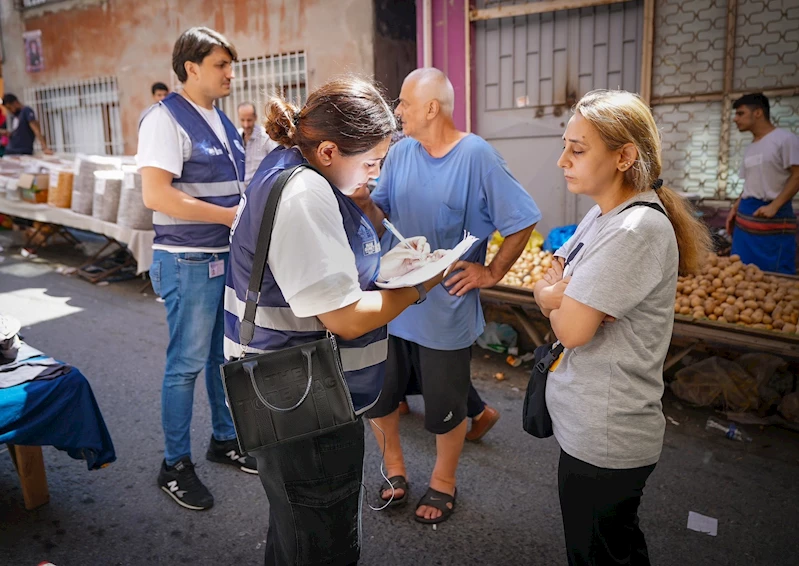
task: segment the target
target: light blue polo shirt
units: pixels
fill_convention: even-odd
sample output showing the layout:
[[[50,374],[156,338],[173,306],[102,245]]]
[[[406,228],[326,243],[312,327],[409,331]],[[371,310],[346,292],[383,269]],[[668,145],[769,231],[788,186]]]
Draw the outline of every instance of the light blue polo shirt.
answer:
[[[494,148],[478,136],[469,133],[443,158],[432,158],[417,140],[405,138],[390,149],[372,198],[405,237],[426,236],[432,249],[451,249],[461,242],[465,230],[480,239],[462,259],[484,264],[488,239],[496,229],[505,237],[539,222],[541,214],[533,199],[510,173],[504,161]],[[442,285],[431,291],[424,303],[410,307],[388,325],[390,334],[432,349],[453,350],[469,347],[483,331],[485,322],[479,300],[479,290],[473,290],[461,297],[454,296]],[[380,243],[385,253],[398,243],[388,231]]]

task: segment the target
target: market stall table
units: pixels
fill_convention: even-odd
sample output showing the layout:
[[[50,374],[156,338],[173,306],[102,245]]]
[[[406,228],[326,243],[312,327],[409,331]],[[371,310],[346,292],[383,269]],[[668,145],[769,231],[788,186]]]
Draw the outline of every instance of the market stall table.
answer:
[[[689,316],[675,315],[675,319],[671,344],[681,349],[671,354],[665,362],[664,371],[670,368],[691,351],[714,348],[771,353],[792,361],[799,361],[799,335],[773,331],[756,329],[736,324],[715,322],[710,320],[696,320]],[[547,343],[551,337],[549,327],[542,331],[540,325],[545,320],[534,300],[532,291],[524,288],[498,285],[489,289],[481,290],[481,300],[499,304],[498,305],[514,314],[524,331],[537,346]],[[769,273],[771,275],[796,279],[799,285],[799,278]]]
[[[73,368],[66,375],[50,379],[39,379],[0,389],[0,443],[7,443],[19,476],[26,508],[30,510],[47,503],[49,496],[41,446],[50,445],[67,452],[72,458],[85,460],[89,470],[100,469],[116,460],[113,443],[89,383],[78,369]]]
[[[154,230],[135,230],[66,209],[53,207],[46,204],[35,204],[23,201],[16,201],[0,196],[0,213],[35,221],[54,226],[56,232],[60,232],[59,228],[63,227],[92,232],[104,236],[107,240],[107,244],[90,259],[86,265],[93,263],[111,246],[122,248],[126,246],[135,261],[137,274],[143,273],[149,270],[153,258],[152,245],[154,237]],[[101,279],[86,277],[95,282]]]

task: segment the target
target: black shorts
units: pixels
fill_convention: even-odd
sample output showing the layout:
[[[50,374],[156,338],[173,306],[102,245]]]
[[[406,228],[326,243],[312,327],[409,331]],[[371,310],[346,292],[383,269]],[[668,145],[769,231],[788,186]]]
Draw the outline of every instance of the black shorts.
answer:
[[[379,418],[389,415],[398,408],[399,403],[404,397],[408,383],[414,377],[421,387],[425,408],[425,428],[435,434],[444,434],[454,429],[466,418],[467,399],[470,386],[470,372],[471,348],[448,351],[431,349],[394,336],[389,336],[388,354],[384,384],[380,397],[375,405],[366,413],[369,418]]]

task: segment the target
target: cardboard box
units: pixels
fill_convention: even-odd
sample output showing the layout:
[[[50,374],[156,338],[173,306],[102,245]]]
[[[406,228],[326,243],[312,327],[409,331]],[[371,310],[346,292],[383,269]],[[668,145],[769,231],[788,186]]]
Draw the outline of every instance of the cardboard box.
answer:
[[[21,190],[22,200],[34,203],[46,203],[48,199],[49,174],[39,174],[23,173],[19,178],[17,186]]]

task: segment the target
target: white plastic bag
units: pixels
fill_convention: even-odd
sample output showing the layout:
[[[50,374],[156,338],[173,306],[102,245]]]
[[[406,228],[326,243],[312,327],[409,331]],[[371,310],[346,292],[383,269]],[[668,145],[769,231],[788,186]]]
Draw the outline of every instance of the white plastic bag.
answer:
[[[498,324],[494,322],[487,323],[483,333],[477,340],[478,346],[485,349],[500,353],[506,353],[508,349],[516,346],[518,338],[518,334],[510,325],[504,324]]]

